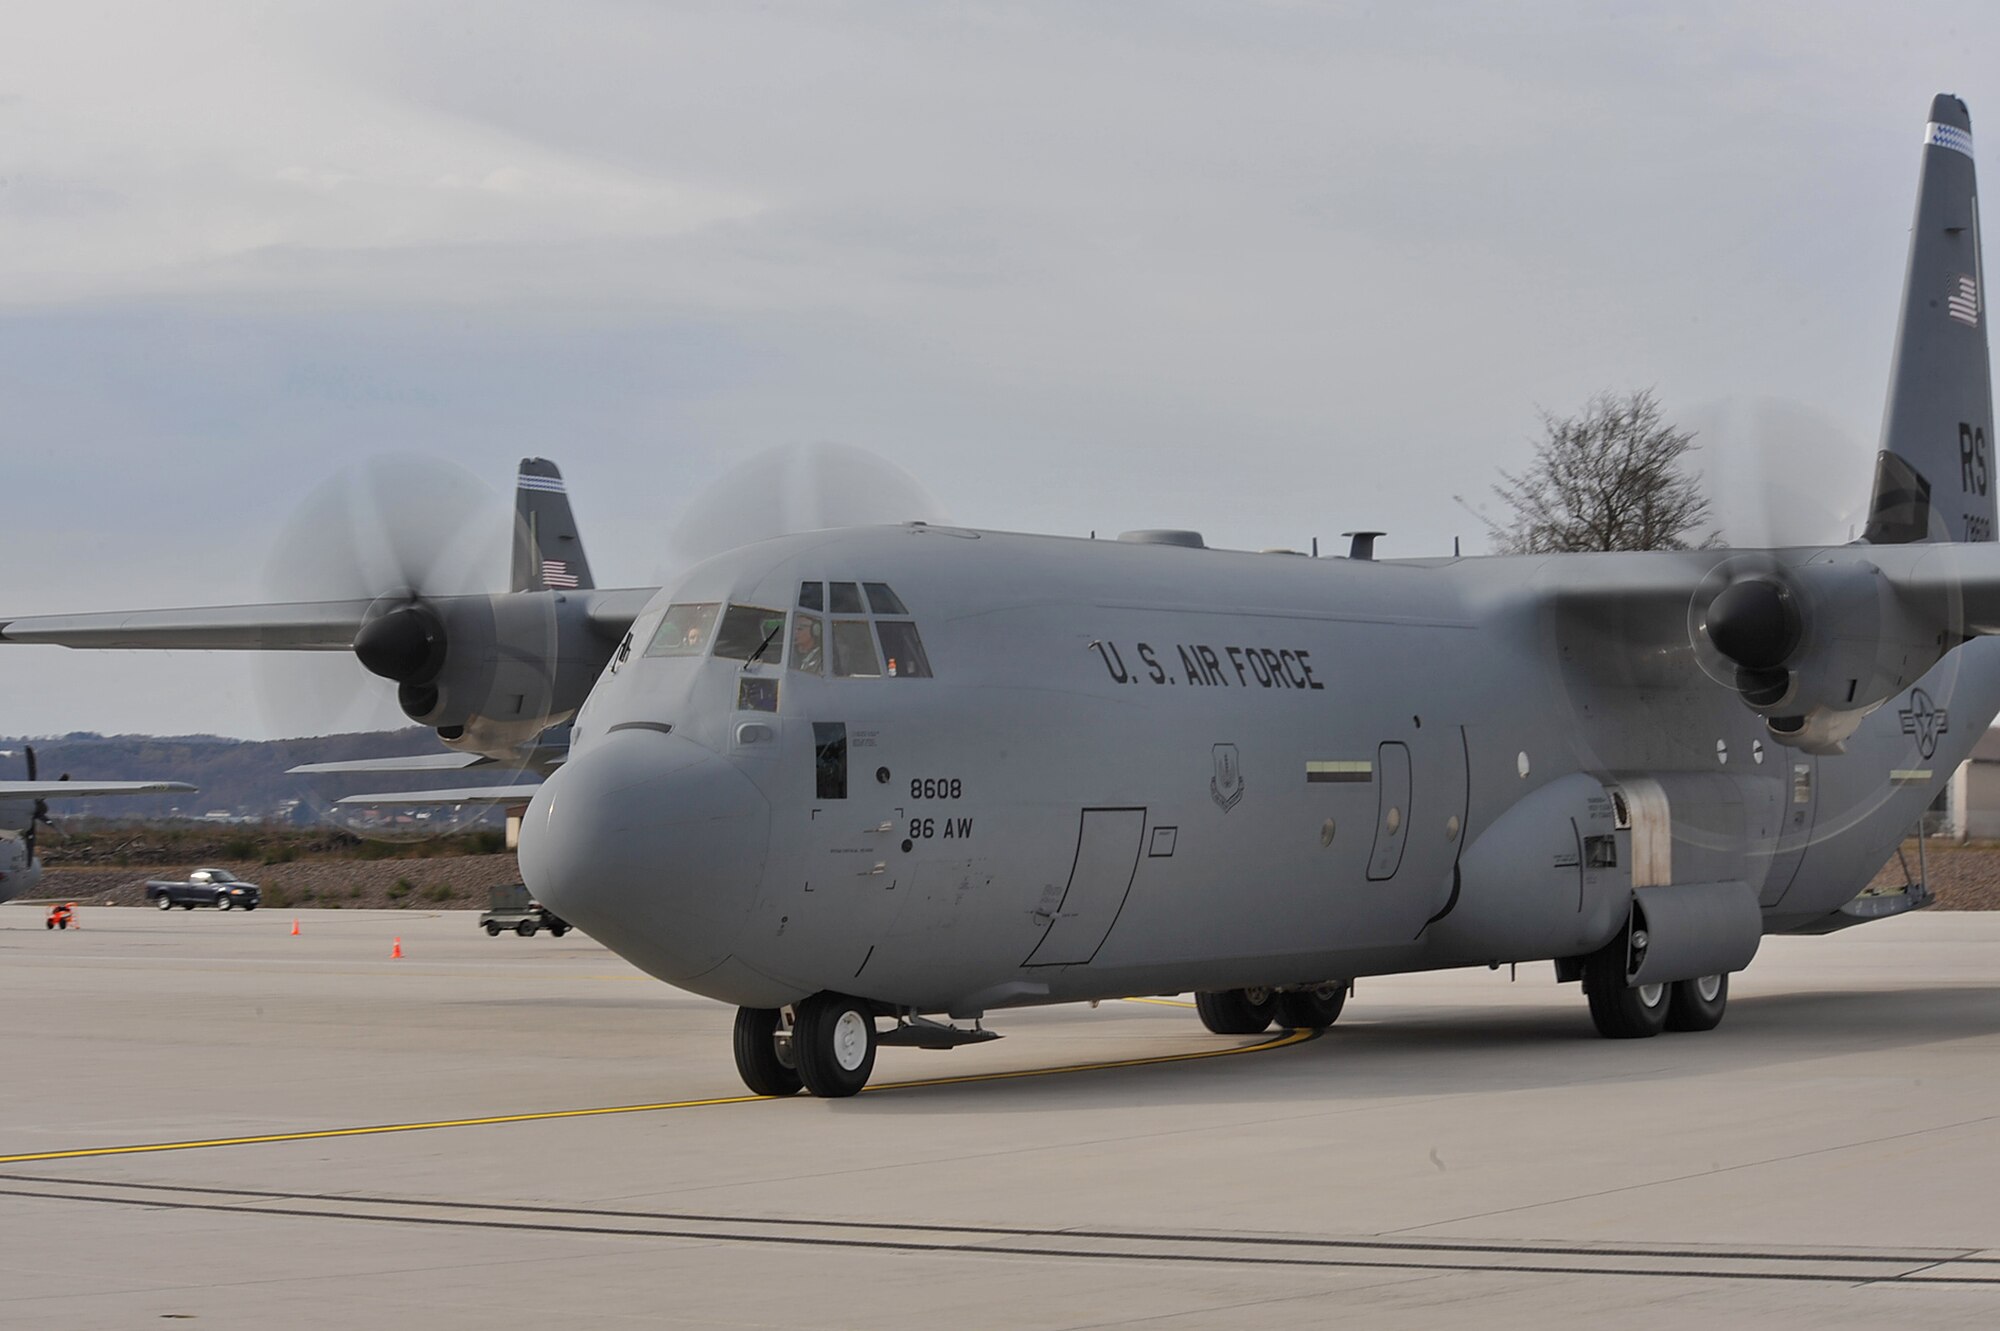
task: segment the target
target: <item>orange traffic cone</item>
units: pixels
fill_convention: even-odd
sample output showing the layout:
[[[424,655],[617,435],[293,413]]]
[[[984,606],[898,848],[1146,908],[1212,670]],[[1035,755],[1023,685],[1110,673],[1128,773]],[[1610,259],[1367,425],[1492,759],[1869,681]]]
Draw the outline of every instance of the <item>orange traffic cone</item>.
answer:
[[[391,959],[399,959],[403,956],[401,945],[400,937],[395,937],[391,953]]]
[[[300,927],[299,920],[295,917],[292,923],[290,932],[290,936],[300,936]]]

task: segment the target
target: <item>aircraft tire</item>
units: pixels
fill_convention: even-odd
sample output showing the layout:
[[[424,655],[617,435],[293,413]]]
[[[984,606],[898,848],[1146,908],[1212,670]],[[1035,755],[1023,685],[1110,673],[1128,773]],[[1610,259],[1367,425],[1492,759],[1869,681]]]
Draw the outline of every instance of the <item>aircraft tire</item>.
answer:
[[[1197,992],[1196,1006],[1203,1025],[1212,1033],[1220,1035],[1253,1035],[1262,1033],[1269,1027],[1273,1014],[1273,1004],[1269,991],[1237,989],[1217,992]]]
[[[1665,1024],[1666,1029],[1676,1031],[1705,1031],[1714,1029],[1722,1021],[1727,1005],[1729,975],[1721,974],[1677,982],[1672,985],[1668,1011]]]
[[[1613,1039],[1647,1038],[1658,1034],[1666,1024],[1672,985],[1631,986],[1626,983],[1626,943],[1622,936],[1586,959],[1584,981],[1591,1016],[1600,1036]]]
[[[860,1001],[830,992],[820,992],[797,1004],[792,1042],[799,1075],[805,1088],[819,1098],[844,1098],[860,1092],[873,1070],[877,1045],[872,1012]]]
[[[1275,1018],[1279,1026],[1294,1030],[1323,1030],[1334,1024],[1342,1011],[1347,994],[1346,983],[1337,983],[1311,989],[1280,993],[1274,999]]]
[[[739,1008],[735,1021],[733,1047],[736,1066],[745,1085],[754,1094],[766,1096],[786,1096],[796,1094],[803,1085],[798,1069],[788,1059],[788,1052],[781,1049],[775,1037],[780,1015],[776,1009]]]

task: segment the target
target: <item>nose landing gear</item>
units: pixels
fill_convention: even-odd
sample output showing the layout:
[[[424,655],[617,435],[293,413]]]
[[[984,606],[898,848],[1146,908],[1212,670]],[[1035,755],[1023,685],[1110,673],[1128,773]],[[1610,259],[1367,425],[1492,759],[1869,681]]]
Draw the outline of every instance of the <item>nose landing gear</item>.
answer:
[[[786,1096],[797,1093],[803,1085],[795,1060],[794,1031],[785,1025],[782,1013],[775,1009],[739,1008],[735,1022],[733,1045],[737,1069],[745,1084],[755,1095]]]

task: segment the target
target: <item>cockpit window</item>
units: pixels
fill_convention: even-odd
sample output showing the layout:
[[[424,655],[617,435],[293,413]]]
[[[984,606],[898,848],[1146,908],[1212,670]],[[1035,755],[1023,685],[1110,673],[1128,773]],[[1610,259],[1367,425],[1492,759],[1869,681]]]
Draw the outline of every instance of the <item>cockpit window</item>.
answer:
[[[835,582],[829,584],[830,592],[829,610],[836,614],[861,614],[866,613],[862,600],[859,585],[851,582]]]
[[[876,621],[888,675],[899,678],[930,678],[932,673],[915,625],[910,621]]]
[[[887,584],[877,582],[863,583],[870,606],[871,612],[876,615],[906,615],[910,613],[901,601]]]
[[[664,656],[700,656],[706,649],[719,607],[718,603],[683,603],[670,606],[645,653],[647,657]]]
[[[820,611],[824,609],[823,598],[823,584],[815,581],[801,584],[797,605],[802,609]]]
[[[878,677],[882,673],[868,622],[864,620],[834,620],[831,625],[833,674],[837,677]]]
[[[785,611],[752,606],[730,605],[724,614],[716,635],[715,656],[778,665],[783,663]]]
[[[822,623],[818,617],[801,612],[794,616],[791,640],[790,665],[793,670],[814,674],[823,674]]]

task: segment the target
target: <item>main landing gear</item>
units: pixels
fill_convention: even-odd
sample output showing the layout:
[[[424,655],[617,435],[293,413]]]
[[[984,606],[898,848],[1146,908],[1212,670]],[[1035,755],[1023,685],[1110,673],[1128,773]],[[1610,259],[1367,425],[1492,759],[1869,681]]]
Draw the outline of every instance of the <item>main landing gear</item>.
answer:
[[[1343,1008],[1348,988],[1347,981],[1334,981],[1319,985],[1290,989],[1251,988],[1196,993],[1196,1007],[1203,1024],[1211,1033],[1226,1035],[1253,1035],[1263,1033],[1275,1020],[1279,1026],[1294,1030],[1323,1030],[1335,1023]]]
[[[1601,1037],[1617,1039],[1646,1038],[1664,1031],[1704,1031],[1714,1029],[1722,1021],[1728,998],[1728,974],[1719,974],[1666,983],[1635,985],[1626,983],[1627,944],[1622,938],[1584,959],[1581,977],[1593,1022]]]

